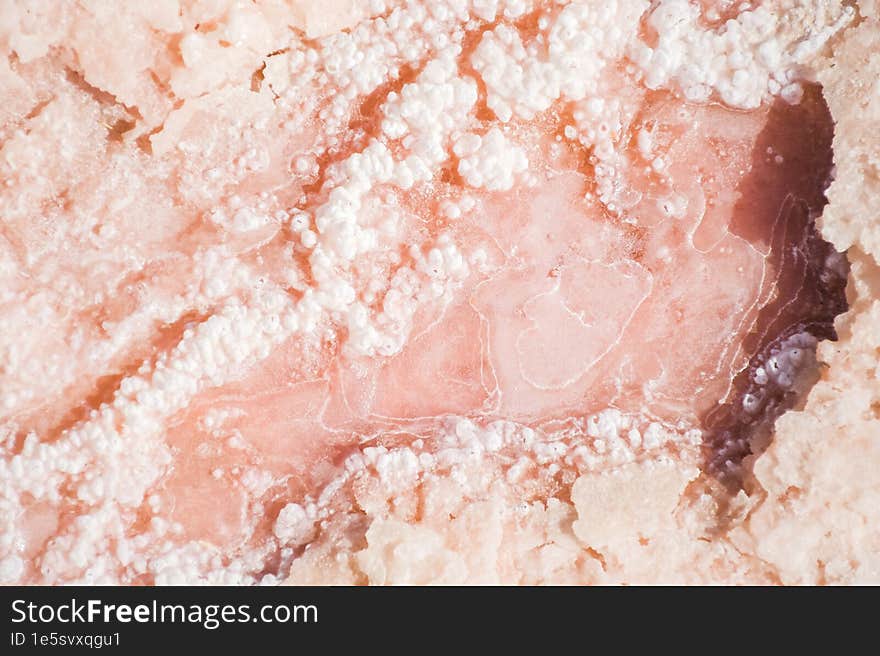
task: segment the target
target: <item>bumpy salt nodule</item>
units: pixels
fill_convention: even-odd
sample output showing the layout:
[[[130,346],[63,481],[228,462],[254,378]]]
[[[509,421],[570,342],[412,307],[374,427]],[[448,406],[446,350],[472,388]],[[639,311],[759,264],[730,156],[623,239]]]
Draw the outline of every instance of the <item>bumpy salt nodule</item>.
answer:
[[[120,59],[99,56],[121,20],[110,10],[57,7],[33,21],[24,15],[5,42],[2,131],[2,392],[4,446],[0,574],[5,582],[270,582],[290,571],[293,580],[470,581],[481,567],[454,542],[475,529],[467,503],[500,517],[496,538],[518,563],[495,570],[498,580],[591,580],[595,553],[616,537],[562,502],[602,493],[601,476],[647,477],[664,492],[695,478],[707,423],[708,470],[728,477],[750,448],[747,426],[772,403],[754,398],[761,368],[781,390],[780,371],[814,346],[843,306],[838,262],[811,231],[828,173],[829,119],[815,90],[797,77],[811,55],[852,17],[848,8],[827,9],[820,27],[806,4],[781,17],[766,8],[731,12],[725,27],[687,2],[583,2],[373,2],[359,15],[344,3],[297,3],[288,17],[302,32],[279,29],[282,5],[133,9],[132,21],[143,29]],[[406,564],[406,549],[433,554],[424,568]],[[326,565],[344,555],[342,571]]]

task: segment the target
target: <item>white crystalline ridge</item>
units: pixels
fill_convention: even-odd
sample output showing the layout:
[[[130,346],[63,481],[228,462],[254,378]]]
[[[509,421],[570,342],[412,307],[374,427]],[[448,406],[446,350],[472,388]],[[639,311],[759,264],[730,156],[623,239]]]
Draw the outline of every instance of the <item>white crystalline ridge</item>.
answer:
[[[592,416],[569,420],[564,428],[544,431],[502,420],[481,425],[465,418],[447,418],[444,428],[427,442],[420,439],[405,447],[368,447],[346,460],[344,473],[315,498],[284,507],[276,521],[275,532],[287,550],[309,544],[303,556],[292,562],[289,583],[306,583],[321,580],[353,583],[365,577],[373,584],[416,583],[559,583],[601,574],[599,559],[583,554],[589,529],[570,522],[579,513],[589,513],[592,493],[582,485],[571,493],[583,492],[580,499],[542,498],[536,484],[558,479],[573,481],[577,478],[661,477],[672,489],[661,489],[656,503],[670,513],[684,485],[698,475],[700,431],[686,431],[633,418],[611,409]],[[367,518],[366,548],[350,549],[339,538],[357,532]],[[425,508],[420,521],[412,522],[416,505]],[[323,564],[336,552],[336,564],[329,572]],[[356,507],[364,514],[349,515],[341,508]],[[652,530],[644,521],[637,530]],[[534,552],[543,541],[549,544]],[[654,523],[663,524],[662,514]]]
[[[120,564],[133,574],[151,574],[156,582],[252,582],[267,552],[310,544],[302,556],[288,561],[291,582],[329,581],[412,582],[542,582],[651,580],[652,571],[698,580],[700,564],[723,580],[762,580],[769,562],[789,581],[809,580],[812,564],[784,564],[786,533],[799,528],[810,531],[810,557],[830,562],[822,576],[845,581],[880,577],[880,566],[858,550],[876,536],[867,528],[850,544],[838,536],[852,524],[838,525],[808,486],[823,490],[822,458],[837,459],[862,483],[854,506],[844,491],[834,490],[833,504],[868,518],[880,486],[874,473],[858,468],[859,448],[876,451],[877,422],[870,419],[877,383],[845,376],[870,366],[880,315],[868,281],[877,277],[877,229],[859,224],[857,196],[833,189],[825,234],[864,255],[853,272],[856,298],[841,344],[819,351],[833,372],[812,394],[804,412],[785,416],[777,442],[755,468],[769,495],[743,528],[722,539],[704,541],[700,521],[716,511],[709,496],[682,497],[699,472],[698,433],[610,410],[541,431],[506,421],[487,424],[450,416],[432,444],[364,447],[346,463],[345,472],[315,497],[285,506],[273,523],[274,543],[230,560],[206,542],[174,543],[179,527],[155,517],[144,533],[129,539],[124,515],[151,501],[150,490],[171,459],[161,424],[204,389],[223,384],[293,334],[317,335],[334,321],[347,328],[350,349],[360,355],[389,355],[403,348],[420,301],[441,298],[468,274],[468,255],[447,240],[424,244],[385,292],[378,310],[359,303],[352,270],[357,258],[380,251],[379,226],[363,223],[362,204],[368,191],[385,184],[405,189],[431,177],[452,152],[459,159],[458,172],[470,186],[492,191],[511,189],[529,167],[528,156],[501,127],[479,135],[466,124],[477,100],[477,81],[459,70],[461,22],[523,17],[533,3],[493,0],[414,2],[382,19],[396,2],[332,3],[351,22],[325,23],[318,2],[295,2],[297,24],[309,38],[320,38],[320,54],[293,47],[288,71],[266,64],[265,81],[287,103],[313,73],[341,89],[323,111],[331,146],[334,125],[353,96],[379,87],[393,67],[420,62],[432,50],[440,52],[383,110],[382,132],[400,147],[397,151],[374,139],[328,174],[325,202],[296,231],[308,254],[314,281],[295,303],[279,289],[261,282],[223,246],[200,254],[194,289],[139,320],[174,322],[186,306],[220,307],[210,319],[186,332],[177,347],[124,380],[114,398],[51,444],[27,436],[19,453],[0,462],[0,581],[15,581],[25,567],[17,552],[15,523],[24,494],[53,503],[72,480],[75,498],[90,508],[46,548],[40,568],[48,581],[112,582]],[[717,97],[732,107],[751,108],[775,95],[797,102],[800,82],[814,74],[814,56],[855,18],[849,5],[813,0],[762,4],[719,27],[705,27],[695,2],[662,0],[646,20],[660,35],[654,47],[634,37],[650,2],[620,0],[608,2],[546,2],[558,9],[552,22],[541,25],[541,43],[527,43],[505,23],[484,33],[469,62],[488,90],[488,106],[503,123],[532,118],[560,98],[589,103],[602,70],[629,55],[649,87],[677,89],[693,100]],[[13,5],[0,26],[0,43],[26,61],[36,60],[65,38],[64,24],[39,24],[20,2]],[[266,41],[287,48],[272,32],[272,21],[240,12],[230,19],[230,34],[245,46],[224,62],[233,80],[258,68]],[[198,42],[183,46],[187,66],[171,84],[196,104],[205,87],[223,88],[229,80],[215,78]],[[118,70],[90,82],[141,108],[148,122],[162,100],[142,97]],[[837,143],[852,147],[838,174],[867,182],[856,153],[880,162],[875,147],[843,134]],[[273,217],[247,208],[211,217],[239,234],[258,231]],[[872,17],[845,40],[845,61],[854,70],[879,26]],[[3,365],[28,372],[30,358],[16,350],[22,339],[0,334]],[[144,20],[151,30],[175,30],[176,2],[162,2]],[[842,451],[803,444],[817,430],[839,430]],[[789,480],[803,480],[802,513],[785,513]],[[840,72],[822,73],[834,93],[859,97]],[[346,544],[347,529],[365,516],[364,545]],[[174,116],[152,142],[156,153],[173,141]],[[12,407],[28,392],[25,386],[0,391],[0,404]],[[121,67],[145,71],[134,47]],[[257,153],[236,165],[259,171],[263,157]],[[243,302],[228,301],[229,291],[258,289]],[[74,379],[77,371],[58,363],[56,379]],[[850,109],[831,100],[834,116],[845,116]],[[123,339],[129,327],[118,325],[114,334]],[[524,455],[508,458],[514,444]],[[804,529],[805,516],[818,528]]]
[[[639,18],[649,6],[647,2],[621,2],[613,1],[600,3],[571,3],[564,7],[552,23],[545,22],[546,38],[541,38],[542,43],[524,43],[518,31],[504,23],[485,33],[471,58],[471,62],[486,84],[489,93],[487,103],[502,122],[508,122],[515,115],[526,120],[549,108],[553,102],[561,97],[571,100],[580,100],[595,93],[598,79],[603,69],[622,55],[636,28]],[[547,54],[538,54],[545,49]]]
[[[671,82],[677,85],[688,99],[705,102],[715,93],[729,106],[754,109],[769,97],[778,95],[790,102],[797,103],[802,95],[801,81],[806,66],[834,35],[853,20],[856,10],[839,2],[778,3],[790,5],[780,12],[774,3],[758,3],[717,27],[708,29],[701,24],[703,16],[700,8],[687,0],[661,0],[646,22],[657,34],[656,48],[641,43],[633,46],[632,56],[645,73],[645,84],[650,88],[663,88]]]
[[[468,133],[459,138],[453,146],[453,152],[461,158],[458,165],[458,171],[469,186],[476,188],[484,188],[491,191],[506,191],[513,187],[518,175],[528,170],[528,158],[523,149],[511,143],[498,128],[492,128],[483,138],[476,134]]]

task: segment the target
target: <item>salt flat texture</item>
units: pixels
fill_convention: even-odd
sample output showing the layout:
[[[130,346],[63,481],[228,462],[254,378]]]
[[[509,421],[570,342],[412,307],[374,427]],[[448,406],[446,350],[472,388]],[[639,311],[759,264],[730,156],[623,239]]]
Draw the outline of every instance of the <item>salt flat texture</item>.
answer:
[[[874,6],[810,0],[755,3],[526,0],[166,2],[7,2],[0,21],[0,257],[0,580],[31,583],[289,583],[836,582],[876,581],[877,412],[877,229],[869,209],[876,175]],[[836,176],[820,226],[826,238],[850,256],[849,312],[836,322],[841,341],[820,343],[806,324],[824,315],[803,290],[811,275],[845,276],[844,260],[824,251],[819,274],[807,229],[829,173],[827,116],[815,81],[821,82],[834,118]],[[705,413],[725,398],[735,400],[734,425],[767,412],[773,396],[811,384],[817,358],[827,365],[801,411],[786,413],[753,467],[738,436],[724,437],[707,460]]]

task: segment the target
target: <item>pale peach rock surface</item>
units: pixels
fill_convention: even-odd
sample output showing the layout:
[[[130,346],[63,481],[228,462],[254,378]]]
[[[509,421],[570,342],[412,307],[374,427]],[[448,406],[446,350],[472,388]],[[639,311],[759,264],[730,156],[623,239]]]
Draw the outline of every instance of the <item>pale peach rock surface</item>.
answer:
[[[873,215],[880,177],[880,51],[876,4],[815,0],[718,1],[648,0],[179,0],[153,2],[0,0],[0,552],[0,583],[835,583],[880,582],[880,383],[880,225]]]

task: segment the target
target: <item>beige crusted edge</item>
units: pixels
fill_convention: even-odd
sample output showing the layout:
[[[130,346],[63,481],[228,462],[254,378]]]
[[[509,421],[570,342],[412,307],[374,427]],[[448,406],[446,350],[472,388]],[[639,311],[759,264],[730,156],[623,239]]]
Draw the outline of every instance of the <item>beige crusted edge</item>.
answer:
[[[823,375],[810,393],[803,410],[786,414],[778,421],[772,445],[754,463],[755,478],[766,493],[739,528],[733,530],[729,536],[740,551],[753,554],[773,569],[782,583],[880,583],[880,136],[880,8],[875,0],[859,1],[860,23],[846,31],[833,48],[832,56],[822,63],[818,76],[835,122],[834,154],[836,177],[828,191],[829,204],[820,221],[822,234],[840,250],[847,252],[852,268],[847,292],[851,310],[837,319],[839,341],[822,343],[818,351]]]

